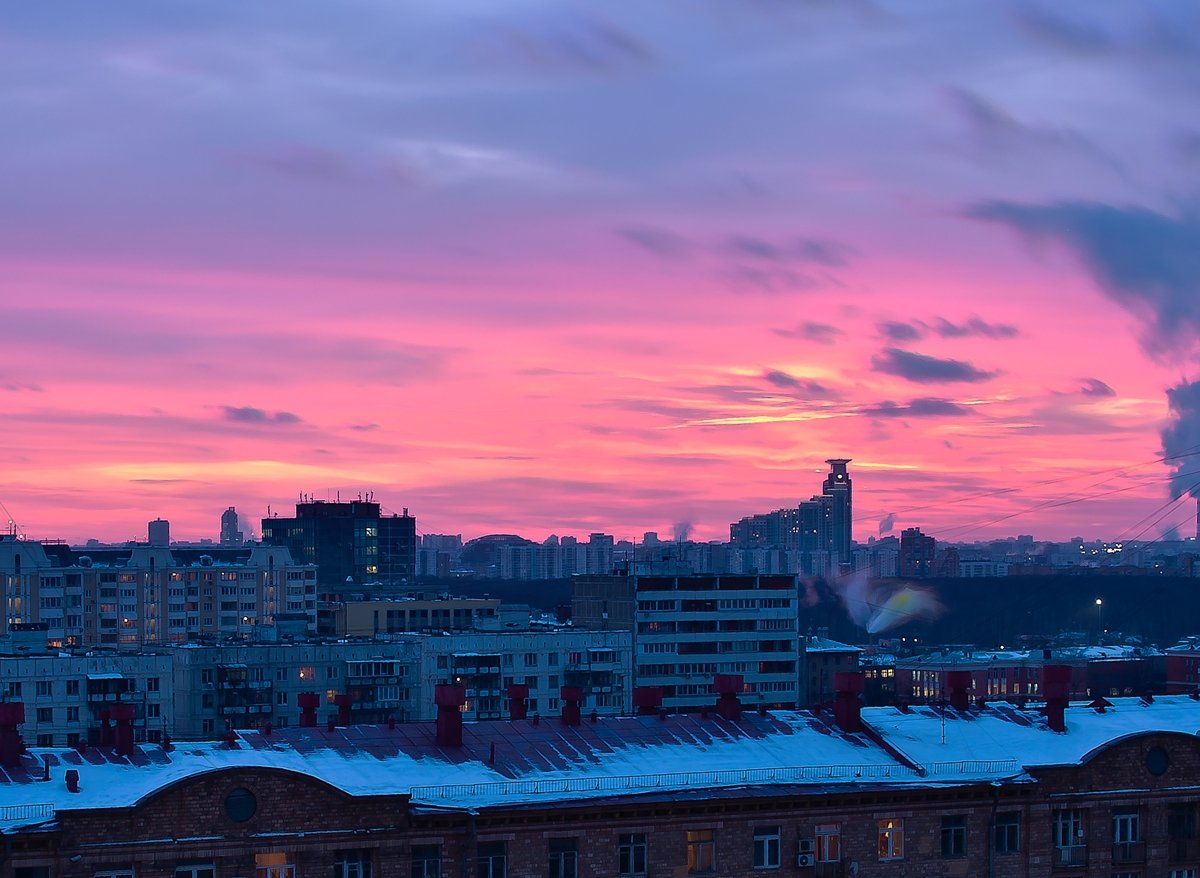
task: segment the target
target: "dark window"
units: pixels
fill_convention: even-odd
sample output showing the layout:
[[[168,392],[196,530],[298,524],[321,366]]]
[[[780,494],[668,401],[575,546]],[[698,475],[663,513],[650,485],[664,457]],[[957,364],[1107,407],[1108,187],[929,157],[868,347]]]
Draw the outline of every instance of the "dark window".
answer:
[[[624,878],[640,878],[647,874],[647,835],[640,833],[633,834],[621,834],[618,838],[619,842],[618,851],[618,874]]]
[[[994,841],[994,850],[998,853],[1015,853],[1020,851],[1020,812],[1001,812],[996,815]]]
[[[1167,751],[1162,746],[1154,746],[1148,751],[1145,762],[1147,770],[1152,776],[1162,776],[1167,770],[1169,763]]]
[[[176,866],[175,874],[175,878],[215,878],[215,867],[210,863],[204,864],[182,864]]]
[[[941,832],[941,852],[943,857],[962,857],[966,855],[967,824],[966,815],[950,815],[942,817]]]
[[[32,866],[30,867],[15,867],[13,871],[14,878],[50,878],[50,870],[48,866]]]
[[[781,837],[780,826],[758,827],[754,829],[753,852],[753,864],[756,869],[779,868],[781,863]]]
[[[333,878],[371,878],[372,850],[351,850],[347,851],[336,851]]]
[[[1196,829],[1195,806],[1191,803],[1176,803],[1168,805],[1167,828],[1169,837],[1174,840],[1190,840],[1196,837]]]
[[[225,810],[228,817],[235,822],[241,823],[250,820],[256,812],[257,804],[254,794],[244,788],[233,789],[225,798]]]
[[[578,874],[577,864],[578,860],[577,840],[573,838],[551,838],[549,842],[549,878],[577,878]]]
[[[441,845],[414,845],[412,849],[410,878],[441,878]]]
[[[715,871],[715,844],[713,831],[707,828],[706,830],[687,831],[687,864],[689,873],[709,873]]]
[[[483,842],[478,845],[477,867],[476,874],[477,878],[506,878],[506,846],[504,841],[496,842]]]

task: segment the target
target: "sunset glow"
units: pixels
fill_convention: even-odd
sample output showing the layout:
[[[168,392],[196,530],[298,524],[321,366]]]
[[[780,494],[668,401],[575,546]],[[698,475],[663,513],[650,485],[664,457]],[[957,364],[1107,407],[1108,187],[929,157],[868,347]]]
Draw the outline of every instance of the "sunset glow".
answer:
[[[364,3],[72,5],[69,16],[36,3],[8,9],[0,42],[0,287],[4,339],[0,349],[0,500],[23,531],[35,538],[143,539],[149,518],[169,517],[176,540],[216,536],[219,513],[231,504],[255,522],[307,492],[319,498],[373,492],[389,511],[411,510],[422,533],[613,533],[624,539],[690,522],[695,539],[727,538],[729,522],[818,494],[826,457],[853,458],[856,539],[878,534],[884,517],[953,540],[1031,533],[1041,538],[1158,536],[1174,525],[1195,534],[1195,506],[1182,505],[1146,533],[1138,522],[1170,498],[1161,432],[1171,419],[1165,390],[1193,378],[1198,317],[1184,306],[1200,278],[1200,131],[1195,122],[1200,15],[1191,4],[1088,4],[1077,20],[1021,4],[712,2],[581,5],[560,2]]]

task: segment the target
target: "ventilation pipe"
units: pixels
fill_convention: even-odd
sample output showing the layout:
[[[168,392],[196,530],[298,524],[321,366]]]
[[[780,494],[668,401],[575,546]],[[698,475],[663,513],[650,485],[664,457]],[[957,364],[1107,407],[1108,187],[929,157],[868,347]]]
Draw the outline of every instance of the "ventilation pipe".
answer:
[[[643,687],[634,687],[632,696],[637,715],[646,716],[656,714],[661,706],[663,699],[663,691],[661,687]]]
[[[581,687],[573,686],[564,686],[559,690],[562,702],[561,719],[563,725],[570,726],[579,726],[581,722],[581,707],[583,700],[583,691]]]
[[[320,702],[320,697],[318,693],[299,693],[297,696],[297,703],[301,710],[299,725],[303,728],[314,728],[318,725],[316,712]]]
[[[744,686],[744,678],[740,675],[731,675],[719,674],[714,677],[714,689],[718,695],[716,710],[719,716],[727,720],[736,720],[740,718],[742,706],[737,696]]]
[[[132,756],[134,752],[134,735],[132,726],[135,710],[133,704],[115,704],[110,709],[110,715],[116,724],[113,733],[113,744],[116,754],[127,758]]]
[[[861,673],[849,672],[835,672],[834,683],[836,695],[834,706],[835,723],[845,732],[853,733],[862,732],[860,696],[864,689],[864,678]]]
[[[351,706],[354,700],[352,694],[338,694],[334,696],[334,702],[338,709],[337,724],[343,727],[347,727],[353,724],[352,719]]]
[[[507,694],[510,704],[510,720],[523,720],[527,718],[527,714],[529,689],[528,685],[522,684],[512,684],[507,689]]]
[[[1070,666],[1060,665],[1045,665],[1042,670],[1042,693],[1047,701],[1045,710],[1050,730],[1057,732],[1066,732],[1065,710],[1069,703],[1069,694],[1072,671]]]
[[[24,704],[20,702],[5,702],[0,704],[0,765],[6,768],[16,768],[20,763],[20,758],[25,751],[25,747],[17,727],[25,722]]]
[[[438,709],[436,723],[436,740],[439,745],[447,747],[462,747],[462,708],[466,703],[465,687],[439,683],[435,687],[435,702]]]
[[[972,676],[969,671],[955,670],[946,674],[950,706],[956,710],[965,711],[970,707],[969,691],[972,687]]]

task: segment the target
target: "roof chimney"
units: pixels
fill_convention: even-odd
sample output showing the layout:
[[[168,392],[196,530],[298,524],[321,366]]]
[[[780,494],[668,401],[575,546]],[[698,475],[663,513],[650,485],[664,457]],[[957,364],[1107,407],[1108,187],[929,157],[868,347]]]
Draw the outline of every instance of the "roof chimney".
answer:
[[[1066,732],[1065,710],[1069,703],[1069,693],[1072,671],[1070,666],[1062,665],[1044,665],[1042,671],[1042,693],[1046,699],[1045,711],[1050,729],[1056,732]]]
[[[559,690],[562,702],[561,719],[563,725],[572,726],[579,726],[581,722],[581,707],[584,696],[582,688],[575,686],[564,686]]]
[[[113,705],[110,709],[110,715],[116,724],[113,734],[114,744],[114,749],[117,755],[131,757],[134,751],[134,737],[132,723],[135,712],[134,705],[118,703]]]
[[[69,793],[79,793],[80,789],[79,784],[79,773],[77,769],[68,769],[65,773],[65,782]]]
[[[25,722],[24,704],[20,702],[5,702],[0,704],[0,766],[7,768],[13,768],[18,766],[25,747],[17,727]]]
[[[523,720],[527,718],[527,713],[529,689],[528,685],[524,684],[512,684],[507,689],[507,693],[510,703],[510,720]]]
[[[969,691],[972,686],[972,674],[968,671],[954,670],[947,673],[947,685],[950,695],[949,699],[951,708],[961,711],[966,711],[969,707]]]
[[[647,716],[656,714],[661,706],[663,699],[663,692],[661,687],[651,686],[634,687],[632,696],[637,715]]]
[[[334,696],[334,702],[338,709],[337,725],[344,727],[352,726],[351,706],[354,700],[352,694],[338,694]]]
[[[99,747],[109,747],[113,746],[114,740],[113,730],[110,724],[111,711],[108,707],[100,710],[99,715],[101,722],[99,738]]]
[[[435,702],[438,708],[436,723],[436,740],[439,745],[447,747],[462,747],[462,708],[466,702],[465,687],[439,683],[435,687]]]
[[[857,733],[863,729],[860,712],[861,708],[859,697],[864,690],[864,678],[861,673],[849,672],[835,672],[834,683],[836,695],[834,707],[835,722],[844,732]]]
[[[316,712],[320,702],[320,697],[318,693],[299,693],[297,696],[297,703],[301,710],[299,725],[303,728],[315,728],[317,725],[317,716]]]
[[[727,720],[736,720],[740,718],[742,706],[737,696],[744,686],[744,678],[740,675],[717,674],[714,679],[714,689],[718,695],[716,706],[718,715]]]

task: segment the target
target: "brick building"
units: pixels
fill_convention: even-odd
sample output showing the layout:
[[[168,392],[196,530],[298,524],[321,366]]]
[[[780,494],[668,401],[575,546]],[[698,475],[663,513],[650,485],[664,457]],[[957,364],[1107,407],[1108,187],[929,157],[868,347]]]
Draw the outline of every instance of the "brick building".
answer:
[[[841,677],[834,713],[740,711],[730,692],[707,714],[590,719],[575,713],[556,723],[532,718],[462,725],[458,687],[439,689],[437,730],[428,726],[305,727],[233,733],[223,742],[179,747],[134,745],[122,718],[99,748],[20,751],[18,710],[0,704],[0,829],[5,835],[1,878],[197,878],[412,875],[658,878],[671,875],[974,876],[1158,875],[1185,878],[1200,868],[1195,779],[1200,770],[1200,703],[1185,695],[1068,706],[1066,671],[1048,669],[1046,715],[1002,705],[975,707],[960,692],[948,708],[858,708],[855,675]]]

